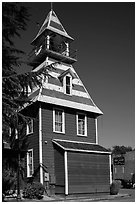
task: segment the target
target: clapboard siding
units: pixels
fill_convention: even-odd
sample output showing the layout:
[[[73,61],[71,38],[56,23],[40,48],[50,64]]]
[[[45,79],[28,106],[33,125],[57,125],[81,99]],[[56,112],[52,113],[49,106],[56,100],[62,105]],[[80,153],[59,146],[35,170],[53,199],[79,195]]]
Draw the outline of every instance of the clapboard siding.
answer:
[[[79,141],[95,143],[96,142],[95,131],[95,122],[94,115],[90,114],[87,114],[88,118],[88,136],[86,137],[81,137],[77,136],[76,123],[76,114],[77,112],[78,111],[67,108],[60,107],[58,106],[54,106],[46,104],[42,104],[42,133],[43,141],[42,145],[43,153],[43,163],[46,167],[47,165],[47,169],[50,174],[50,181],[53,185],[54,184],[56,183],[55,176],[55,166],[54,149],[52,141],[54,139],[70,140],[75,141]],[[62,134],[53,132],[53,108],[60,108],[64,110],[65,114],[65,134]]]
[[[34,170],[36,170],[39,166],[39,128],[38,123],[39,125],[39,118],[37,113],[37,116],[34,118],[33,119],[34,123],[33,121],[34,131],[33,133],[28,135],[27,137],[28,137],[29,146],[28,149],[33,149],[33,154],[34,166]],[[39,171],[36,177],[36,178],[39,182]]]
[[[110,182],[109,173],[109,156],[104,154],[82,153],[72,152],[68,152],[68,174],[69,190],[69,194],[78,193],[82,193],[109,192],[109,186]]]
[[[64,151],[60,148],[58,148],[55,144],[54,149],[55,165],[55,173],[56,183],[56,187],[55,192],[58,193],[65,193],[65,176],[64,161]]]

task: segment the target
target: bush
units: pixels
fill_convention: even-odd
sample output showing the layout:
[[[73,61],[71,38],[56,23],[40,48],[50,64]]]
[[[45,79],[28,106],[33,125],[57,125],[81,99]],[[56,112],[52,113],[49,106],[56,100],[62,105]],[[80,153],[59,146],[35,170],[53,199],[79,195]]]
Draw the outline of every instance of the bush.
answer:
[[[7,169],[3,169],[2,176],[2,189],[3,197],[5,194],[5,196],[9,194],[13,191],[14,192],[15,187],[16,189],[16,173],[11,169],[5,170]]]
[[[114,180],[110,186],[110,194],[113,195],[117,195],[120,189],[121,185],[121,181],[119,180]]]
[[[28,183],[26,187],[24,188],[23,192],[23,196],[24,198],[33,199],[42,199],[43,197],[44,191],[45,193],[45,188],[41,183],[37,182],[32,182],[34,183]]]

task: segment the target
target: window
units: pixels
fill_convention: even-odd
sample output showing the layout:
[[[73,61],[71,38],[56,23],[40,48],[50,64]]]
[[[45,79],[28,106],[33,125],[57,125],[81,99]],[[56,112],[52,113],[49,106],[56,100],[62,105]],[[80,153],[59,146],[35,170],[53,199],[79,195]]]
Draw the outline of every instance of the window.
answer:
[[[27,177],[31,177],[33,174],[33,149],[29,149],[31,150],[28,150],[27,155]]]
[[[64,79],[65,81],[64,80],[64,85],[65,93],[69,95],[73,94],[72,93],[72,77],[67,75]]]
[[[64,115],[64,111],[55,109],[53,111],[53,130],[54,132],[65,133],[65,126]]]
[[[86,115],[82,114],[77,114],[77,135],[83,136],[87,136],[87,119]]]
[[[27,124],[27,135],[33,133],[33,119],[29,119],[28,123]]]

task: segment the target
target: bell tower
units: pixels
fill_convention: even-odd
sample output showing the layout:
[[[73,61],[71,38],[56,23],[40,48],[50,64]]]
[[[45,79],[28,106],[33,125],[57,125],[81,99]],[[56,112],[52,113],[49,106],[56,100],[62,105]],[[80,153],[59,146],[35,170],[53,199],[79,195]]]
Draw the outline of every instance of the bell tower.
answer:
[[[44,61],[45,61],[47,57],[51,57],[50,58],[60,62],[63,62],[71,65],[72,64],[77,61],[76,58],[76,50],[72,50],[70,45],[74,39],[70,36],[68,34],[62,25],[60,21],[55,13],[51,6],[51,10],[48,14],[45,20],[38,33],[31,43],[34,47],[32,51],[29,56],[29,64],[34,67],[32,68],[34,69],[40,64]]]

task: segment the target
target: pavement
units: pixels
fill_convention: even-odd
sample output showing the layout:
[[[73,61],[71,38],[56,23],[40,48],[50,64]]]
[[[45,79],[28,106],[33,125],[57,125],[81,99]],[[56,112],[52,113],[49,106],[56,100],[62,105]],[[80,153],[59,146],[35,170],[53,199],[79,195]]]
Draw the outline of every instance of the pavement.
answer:
[[[116,195],[104,194],[88,194],[84,195],[86,194],[80,195],[70,195],[66,196],[60,195],[54,195],[50,196],[44,195],[43,199],[39,200],[33,199],[34,200],[30,199],[21,199],[20,203],[21,202],[76,202],[89,201],[93,202],[107,200],[111,200],[117,198],[128,197],[131,195],[129,194],[124,194],[120,193]],[[6,197],[5,202],[15,202],[17,201],[16,198],[7,198]]]

